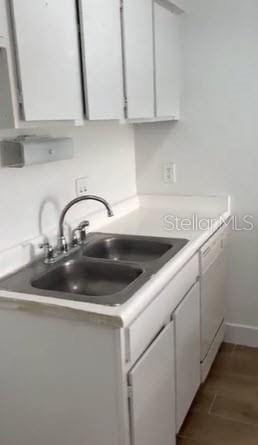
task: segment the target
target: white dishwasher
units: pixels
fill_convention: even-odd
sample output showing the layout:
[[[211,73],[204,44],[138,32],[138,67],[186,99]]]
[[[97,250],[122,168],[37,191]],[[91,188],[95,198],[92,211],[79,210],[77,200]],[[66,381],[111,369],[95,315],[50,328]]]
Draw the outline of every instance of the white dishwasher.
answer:
[[[222,226],[204,245],[200,251],[200,275],[201,297],[201,366],[202,382],[206,379],[212,364],[215,358],[224,337],[225,298],[225,289],[227,273],[227,254],[226,250],[227,226]]]

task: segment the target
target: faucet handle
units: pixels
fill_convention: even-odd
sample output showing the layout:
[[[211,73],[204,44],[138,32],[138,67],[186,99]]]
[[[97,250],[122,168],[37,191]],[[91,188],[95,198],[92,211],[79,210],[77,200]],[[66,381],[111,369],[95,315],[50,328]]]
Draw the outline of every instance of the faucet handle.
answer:
[[[39,248],[41,249],[45,249],[45,262],[46,264],[50,264],[54,262],[55,254],[53,246],[50,243],[47,242],[39,244]]]
[[[78,228],[82,230],[85,229],[85,228],[90,226],[90,222],[88,220],[84,220],[86,221],[82,221],[79,225]]]
[[[79,227],[75,227],[77,228],[73,229],[72,234],[72,241],[71,246],[74,247],[78,246],[80,243],[80,231]],[[79,232],[79,236],[78,237],[77,232]]]
[[[81,242],[85,241],[87,236],[86,227],[87,229],[90,225],[90,223],[87,219],[86,221],[83,221],[79,224],[78,229],[80,232],[80,238]]]

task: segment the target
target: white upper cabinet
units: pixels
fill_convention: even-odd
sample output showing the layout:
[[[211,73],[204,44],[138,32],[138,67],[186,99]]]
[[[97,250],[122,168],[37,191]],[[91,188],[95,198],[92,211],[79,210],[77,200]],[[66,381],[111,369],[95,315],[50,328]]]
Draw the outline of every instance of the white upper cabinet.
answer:
[[[180,15],[173,10],[166,2],[157,0],[154,3],[154,25],[155,47],[155,79],[156,101],[156,116],[159,118],[171,118],[178,119],[180,110],[180,77],[181,59],[179,26],[180,24]]]
[[[74,0],[36,0],[30,1],[12,0],[12,7],[15,35],[20,89],[22,94],[23,113],[25,121],[68,120],[78,120],[82,118],[82,95],[80,61],[76,1]]]
[[[152,0],[123,0],[123,33],[125,80],[125,90],[127,101],[127,119],[154,118],[154,69],[153,46],[153,7]]]
[[[16,107],[16,119],[26,126],[26,122],[55,121],[82,121],[85,112],[88,120],[98,120],[127,119],[135,122],[178,119],[180,107],[180,15],[184,4],[182,0],[26,0],[10,0],[15,47],[13,48],[15,67],[9,67],[12,80],[13,101]],[[4,46],[7,32],[6,0],[0,0],[0,44]]]
[[[83,69],[86,106],[86,112],[87,118],[92,120],[103,119],[120,119],[124,117],[123,111],[124,105],[123,81],[122,43],[120,13],[120,0],[79,0]]]

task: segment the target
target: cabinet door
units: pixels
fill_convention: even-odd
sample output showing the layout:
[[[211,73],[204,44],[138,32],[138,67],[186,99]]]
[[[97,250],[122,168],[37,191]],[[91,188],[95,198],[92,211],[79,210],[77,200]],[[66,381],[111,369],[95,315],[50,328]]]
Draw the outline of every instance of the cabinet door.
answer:
[[[121,19],[120,21],[120,0],[79,0],[80,10],[81,34],[83,64],[84,70],[84,82],[87,118],[92,119],[121,119],[123,116],[124,99],[123,94],[123,75],[122,52]]]
[[[17,50],[17,56],[20,86],[22,93],[24,118],[28,121],[61,120],[74,120],[82,118],[82,97],[79,50],[76,4],[76,0],[53,0],[49,1],[41,0],[12,0],[12,7]]]
[[[155,78],[156,100],[156,116],[160,118],[172,117],[179,118],[180,100],[180,51],[179,26],[180,16],[176,13],[163,1],[156,0],[154,4],[155,50]]]
[[[14,119],[12,104],[11,90],[9,69],[8,64],[8,60],[7,51],[5,48],[1,48],[1,39],[0,41],[0,128],[13,128],[15,124]]]
[[[175,444],[175,407],[174,366],[174,346],[173,323],[166,327],[143,356],[129,373],[129,383],[131,387],[130,407],[131,421],[132,445],[171,445]]]
[[[191,290],[177,309],[174,315],[175,324],[176,366],[176,410],[177,432],[179,431],[196,393],[200,385],[201,378],[200,377],[200,289],[198,283]]]
[[[0,37],[6,37],[6,27],[7,29],[6,17],[5,4],[4,0],[0,0]]]
[[[125,85],[127,101],[127,117],[130,119],[145,118],[154,118],[154,85],[153,30],[153,11],[152,0],[123,0],[123,36],[124,56],[125,78]]]

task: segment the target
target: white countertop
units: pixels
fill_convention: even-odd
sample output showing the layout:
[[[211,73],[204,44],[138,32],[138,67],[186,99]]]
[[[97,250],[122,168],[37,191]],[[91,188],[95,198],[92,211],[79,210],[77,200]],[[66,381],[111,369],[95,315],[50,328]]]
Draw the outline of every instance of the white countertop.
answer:
[[[44,297],[4,291],[0,291],[0,308],[19,309],[47,314],[84,320],[107,324],[117,327],[124,327],[129,325],[150,303],[166,284],[173,278],[208,239],[230,216],[230,198],[223,196],[200,197],[196,196],[152,195],[141,195],[114,206],[114,211],[117,216],[110,221],[96,215],[93,219],[92,230],[110,233],[114,233],[165,237],[172,238],[185,238],[189,240],[188,244],[173,258],[155,274],[125,303],[119,307],[111,307],[81,302]],[[186,230],[181,230],[171,225],[176,223],[175,216],[177,220],[177,225],[183,224]],[[201,227],[197,227],[199,221]]]

